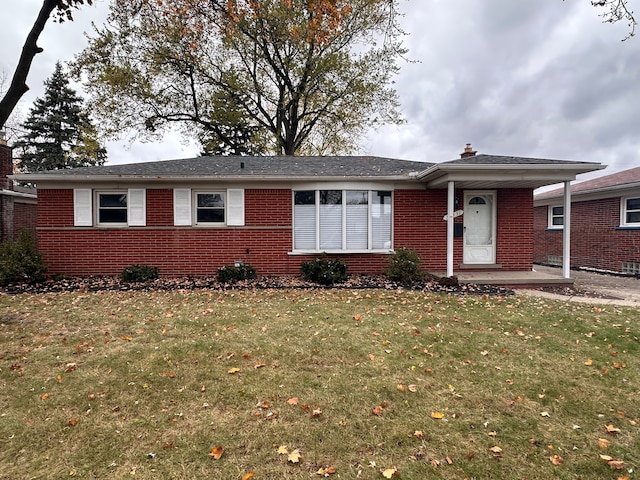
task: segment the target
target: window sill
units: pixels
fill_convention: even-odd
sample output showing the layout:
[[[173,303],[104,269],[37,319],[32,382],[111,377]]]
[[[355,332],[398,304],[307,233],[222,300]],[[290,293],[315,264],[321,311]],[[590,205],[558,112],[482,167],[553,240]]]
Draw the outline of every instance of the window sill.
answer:
[[[562,227],[548,227],[544,230],[547,231],[562,231],[565,229]]]
[[[640,225],[633,225],[625,226],[627,225],[623,225],[615,227],[615,230],[640,230]]]
[[[361,254],[390,254],[394,253],[394,250],[388,249],[377,249],[375,250],[295,250],[287,253],[292,256],[303,255],[319,255],[325,253],[329,255],[338,255]]]

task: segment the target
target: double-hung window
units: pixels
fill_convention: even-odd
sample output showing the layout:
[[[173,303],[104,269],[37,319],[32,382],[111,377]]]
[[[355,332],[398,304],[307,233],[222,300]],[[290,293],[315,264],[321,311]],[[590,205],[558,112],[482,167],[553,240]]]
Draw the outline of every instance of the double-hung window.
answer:
[[[562,229],[564,224],[564,206],[548,206],[548,229]]]
[[[628,226],[633,227],[640,226],[640,198],[622,198],[622,226]]]
[[[174,226],[201,226],[208,227],[231,226],[245,226],[244,203],[244,189],[206,189],[193,190],[189,188],[177,188],[173,189]]]
[[[97,223],[100,225],[126,225],[128,215],[127,192],[97,192]]]
[[[146,226],[146,190],[142,188],[135,188],[119,190],[96,190],[79,188],[73,190],[74,214],[74,226],[83,227],[101,226],[106,227],[119,227]]]
[[[202,224],[225,224],[225,194],[222,192],[195,192],[195,223],[199,225]]]
[[[294,214],[294,237],[293,242],[295,251],[361,252],[392,249],[391,228],[392,217],[391,198],[391,191],[349,190],[326,189],[328,190],[301,190],[293,192]]]

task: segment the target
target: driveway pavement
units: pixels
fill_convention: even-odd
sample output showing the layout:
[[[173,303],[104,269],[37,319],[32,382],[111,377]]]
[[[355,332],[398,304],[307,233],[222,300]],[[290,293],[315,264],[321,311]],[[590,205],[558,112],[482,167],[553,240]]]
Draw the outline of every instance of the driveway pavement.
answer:
[[[637,278],[603,274],[579,270],[572,270],[571,275],[575,280],[574,287],[570,289],[559,288],[555,289],[527,290],[517,291],[519,293],[573,301],[577,301],[600,304],[612,304],[626,306],[635,306],[640,308],[640,279]],[[535,265],[534,270],[545,273],[561,276],[562,272],[560,268]]]

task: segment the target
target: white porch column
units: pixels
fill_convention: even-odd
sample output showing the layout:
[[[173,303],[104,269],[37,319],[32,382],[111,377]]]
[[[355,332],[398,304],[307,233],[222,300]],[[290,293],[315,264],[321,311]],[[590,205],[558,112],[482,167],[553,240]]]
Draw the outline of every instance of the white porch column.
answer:
[[[570,278],[570,270],[571,266],[570,253],[570,241],[571,219],[571,200],[570,181],[564,181],[564,204],[563,211],[564,215],[563,226],[563,258],[562,262],[563,270],[563,278]]]
[[[453,181],[448,181],[448,190],[447,213],[447,265],[446,276],[449,277],[453,276],[454,240],[454,216],[453,216],[455,205],[455,185]]]

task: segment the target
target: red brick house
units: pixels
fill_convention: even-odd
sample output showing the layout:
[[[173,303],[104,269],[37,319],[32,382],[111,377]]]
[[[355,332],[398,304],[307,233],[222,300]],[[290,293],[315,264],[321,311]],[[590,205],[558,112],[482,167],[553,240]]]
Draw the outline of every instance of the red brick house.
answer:
[[[577,183],[571,186],[571,266],[596,269],[627,274],[640,275],[640,166],[627,170]],[[562,242],[562,234],[565,220],[562,188],[535,195],[534,201],[534,227],[535,233],[534,262],[546,264],[559,264],[563,261]]]
[[[131,264],[157,265],[162,275],[212,275],[219,267],[239,261],[252,265],[261,275],[298,274],[300,264],[323,252],[341,257],[353,273],[380,273],[385,268],[389,253],[402,246],[419,251],[425,268],[453,274],[457,269],[519,271],[531,271],[533,260],[533,188],[574,179],[577,174],[599,169],[601,164],[474,154],[469,145],[460,159],[438,164],[374,157],[206,157],[135,164],[94,167],[16,175],[17,179],[38,183],[38,245],[52,273],[75,275],[115,275]]]
[[[14,181],[7,177],[13,174],[13,166],[12,149],[8,147],[2,132],[0,132],[0,242],[7,240],[12,240],[16,238],[22,230],[26,230],[35,231],[36,225],[36,219],[37,197],[34,189],[30,188],[24,188],[14,185]]]

